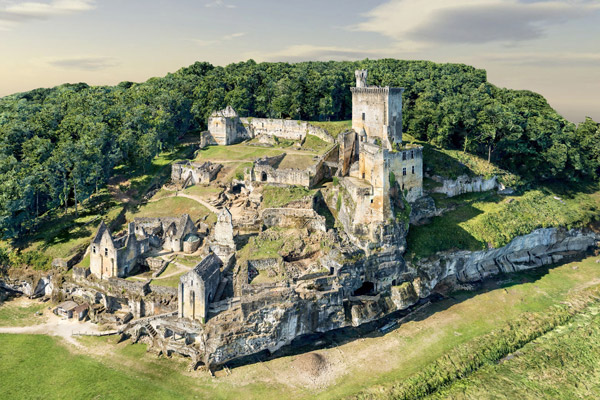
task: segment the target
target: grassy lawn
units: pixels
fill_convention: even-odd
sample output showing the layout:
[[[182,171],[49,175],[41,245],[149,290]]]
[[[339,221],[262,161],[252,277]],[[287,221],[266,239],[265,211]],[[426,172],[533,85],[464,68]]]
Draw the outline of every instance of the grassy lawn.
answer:
[[[224,146],[211,146],[199,151],[196,160],[199,161],[213,160],[224,161],[252,161],[265,156],[273,156],[281,154],[285,152],[284,150],[258,147],[254,146],[249,146],[245,144],[234,144],[236,145]]]
[[[17,326],[24,326],[40,324],[46,322],[46,317],[42,315],[36,315],[37,312],[43,312],[45,308],[49,306],[49,304],[36,303],[32,304],[28,304],[22,303],[16,300],[0,303],[0,327]]]
[[[193,398],[196,392],[188,386],[172,384],[181,378],[173,375],[181,372],[171,371],[163,371],[167,375],[161,379],[155,379],[152,375],[135,372],[123,367],[108,366],[88,356],[74,355],[57,343],[57,339],[48,336],[30,335],[0,335],[0,374],[2,381],[0,388],[0,397],[7,399],[27,398],[32,399],[96,399],[100,398],[111,399],[134,399],[145,398],[160,399]]]
[[[219,193],[223,190],[217,187],[200,185],[193,185],[183,190],[183,194],[184,193],[191,195],[202,197],[207,197],[213,194]]]
[[[182,197],[168,197],[155,202],[151,202],[144,205],[133,211],[129,211],[126,216],[128,221],[133,221],[134,218],[149,217],[163,217],[178,216],[185,213],[189,214],[193,221],[194,221],[206,215],[212,215],[212,213],[205,207],[194,200]]]
[[[262,206],[265,208],[272,208],[281,207],[293,201],[299,200],[307,196],[314,196],[316,192],[315,190],[309,190],[303,187],[297,186],[278,187],[276,186],[266,185],[263,190],[263,201]]]
[[[302,145],[302,149],[319,153],[324,153],[332,144],[325,141],[316,136],[312,135],[307,135]]]
[[[189,267],[195,267],[198,263],[202,261],[204,257],[202,256],[189,256],[179,255],[175,261],[178,263],[182,264]],[[167,267],[171,269],[171,266]]]
[[[152,281],[151,286],[159,286],[177,288],[178,286],[181,275],[182,275],[188,271],[182,271],[182,272],[173,276],[166,278],[159,279],[155,279]]]
[[[446,399],[473,399],[490,398],[535,399],[548,398],[561,399],[574,398],[585,399],[600,398],[600,308],[596,306],[590,308],[575,318],[567,325],[551,332],[528,344],[500,364],[488,364],[467,378],[453,385],[431,398]]]
[[[310,155],[287,154],[279,164],[278,169],[305,169],[315,164],[314,156]]]
[[[273,283],[282,281],[286,278],[284,276],[278,275],[273,276],[269,276],[267,271],[262,270],[258,270],[258,274],[251,282],[251,284],[256,284]]]
[[[345,121],[310,121],[309,123],[314,126],[321,128],[325,130],[332,136],[335,138],[341,133],[351,129],[352,127],[352,120],[347,120]]]
[[[582,192],[571,192],[547,188],[528,191],[521,196],[503,197],[492,192],[471,193],[447,199],[444,195],[434,195],[438,207],[454,207],[454,210],[432,219],[431,223],[421,226],[411,226],[408,238],[408,256],[426,257],[440,251],[453,249],[470,250],[480,250],[486,248],[488,244],[494,247],[504,246],[517,236],[528,234],[538,228],[560,226],[570,228],[583,227],[598,218],[600,207],[600,191],[596,188]]]

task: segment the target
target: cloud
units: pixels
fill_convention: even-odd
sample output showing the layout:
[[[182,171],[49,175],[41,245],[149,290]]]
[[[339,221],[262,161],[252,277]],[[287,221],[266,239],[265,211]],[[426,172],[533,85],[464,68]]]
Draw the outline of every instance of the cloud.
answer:
[[[224,36],[220,39],[198,39],[194,38],[192,39],[188,39],[200,46],[204,47],[216,45],[221,43],[224,41],[229,41],[244,36],[248,33],[244,32],[239,32],[237,33],[229,34]]]
[[[365,14],[366,20],[352,27],[353,30],[378,33],[400,42],[406,47],[417,48],[434,44],[480,44],[494,42],[512,43],[538,38],[544,35],[548,26],[563,23],[576,18],[581,18],[592,12],[600,9],[600,3],[589,0],[542,0],[525,2],[517,0],[455,0],[451,2],[446,0],[390,0]]]
[[[236,5],[228,4],[227,4],[222,0],[215,0],[215,1],[208,3],[205,4],[205,7],[208,8],[227,8],[232,9],[237,7]]]
[[[25,2],[19,1],[3,2],[4,6],[0,5],[0,29],[4,30],[8,30],[21,23],[37,20],[45,20],[55,16],[66,15],[91,10],[96,7],[95,0],[53,0],[49,2]]]
[[[47,59],[45,62],[52,66],[63,69],[67,69],[89,71],[96,71],[105,69],[116,66],[119,64],[113,57],[91,56],[79,56],[77,57],[71,57]]]
[[[243,58],[251,58],[260,61],[286,61],[293,62],[309,60],[323,61],[334,60],[351,60],[369,57],[381,57],[390,54],[391,49],[373,49],[349,48],[337,46],[325,46],[304,44],[302,45],[292,45],[277,51],[271,52],[250,52],[245,54]]]
[[[246,32],[237,32],[239,33],[234,33],[229,35],[225,35],[223,38],[223,40],[231,40],[235,38],[241,37],[246,35]]]
[[[562,52],[534,53],[524,53],[516,52],[514,53],[501,53],[485,54],[481,55],[481,60],[486,61],[491,61],[495,63],[524,66],[547,67],[567,66],[568,67],[600,67],[600,53]]]

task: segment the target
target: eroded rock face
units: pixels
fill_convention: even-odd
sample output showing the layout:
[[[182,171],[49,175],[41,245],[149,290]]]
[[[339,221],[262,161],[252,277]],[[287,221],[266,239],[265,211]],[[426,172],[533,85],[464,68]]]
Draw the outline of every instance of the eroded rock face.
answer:
[[[417,302],[420,299],[415,290],[412,282],[403,282],[401,285],[392,287],[391,292],[391,299],[398,310],[403,310],[409,307]]]
[[[415,276],[413,283],[418,295],[423,298],[429,296],[437,284],[444,281],[463,283],[479,281],[501,273],[509,273],[557,263],[569,257],[584,253],[596,245],[598,238],[593,232],[585,233],[578,230],[567,231],[563,229],[550,228],[536,230],[530,234],[516,238],[506,246],[496,249],[472,252],[468,251],[440,253],[432,258],[418,262],[408,268]]]
[[[449,197],[452,197],[467,193],[476,192],[482,192],[496,189],[499,186],[496,175],[489,179],[485,179],[481,176],[473,177],[469,177],[466,175],[462,175],[454,180],[437,177],[432,178],[442,184],[442,186],[433,189],[433,193],[441,193],[445,194]]]

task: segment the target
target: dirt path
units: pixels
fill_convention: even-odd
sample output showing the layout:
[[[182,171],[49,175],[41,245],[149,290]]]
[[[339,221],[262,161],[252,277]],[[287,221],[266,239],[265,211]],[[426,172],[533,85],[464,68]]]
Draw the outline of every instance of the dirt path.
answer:
[[[57,316],[48,311],[46,312],[48,320],[46,323],[35,325],[19,327],[0,327],[0,334],[39,334],[57,336],[62,338],[69,343],[81,348],[81,344],[73,337],[73,333],[79,333],[83,332],[88,333],[99,333],[98,326],[90,322],[79,322],[72,319],[70,320]]]

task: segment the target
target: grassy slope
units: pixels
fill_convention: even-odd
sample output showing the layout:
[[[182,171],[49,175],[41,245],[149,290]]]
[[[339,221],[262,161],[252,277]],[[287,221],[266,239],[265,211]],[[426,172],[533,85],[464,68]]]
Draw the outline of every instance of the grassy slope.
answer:
[[[65,258],[73,254],[79,249],[88,245],[101,219],[109,223],[117,217],[125,205],[105,188],[88,200],[79,205],[79,216],[76,216],[74,207],[68,208],[68,212],[65,216],[62,209],[55,211],[52,215],[48,215],[47,222],[41,225],[36,233],[30,239],[28,243],[23,244],[25,251],[40,251],[51,258]],[[125,166],[115,167],[115,176],[121,175],[122,180],[127,183],[120,185],[134,200],[139,200],[153,184],[165,178],[170,172],[169,166],[189,154],[190,148],[186,146],[180,146],[174,151],[159,154],[146,169],[129,169]]]
[[[126,216],[128,221],[132,221],[134,218],[151,217],[163,217],[178,216],[185,213],[189,214],[194,221],[206,215],[212,216],[212,213],[205,207],[194,200],[182,197],[171,197],[161,199],[158,201],[148,203],[140,207],[136,210],[128,212]]]
[[[431,223],[421,226],[411,226],[408,237],[408,257],[426,257],[440,251],[453,249],[470,250],[482,250],[489,244],[496,248],[505,245],[516,236],[528,234],[537,228],[559,226],[571,228],[584,226],[598,218],[598,211],[600,207],[600,187],[587,187],[578,192],[559,191],[555,188],[543,188],[526,192],[520,196],[501,197],[492,192],[467,194],[448,199],[443,195],[435,195],[436,205],[441,208],[453,208],[454,210],[432,219]]]
[[[566,399],[585,399],[600,398],[600,308],[596,306],[590,308],[572,320],[569,324],[551,332],[530,343],[501,363],[487,365],[466,379],[453,385],[432,398],[442,399],[475,399],[488,398],[539,399],[543,398]]]
[[[352,120],[347,120],[345,121],[310,121],[311,125],[321,128],[327,131],[331,135],[335,138],[341,133],[351,129],[352,125]]]
[[[42,304],[24,305],[20,305],[12,302],[8,302],[0,305],[0,327],[17,326],[24,326],[40,324],[46,321],[46,317],[41,315],[36,315],[37,312],[42,312],[47,305]]]
[[[281,187],[268,185],[264,187],[263,194],[263,201],[262,206],[265,208],[281,207],[293,201],[296,201],[308,196],[314,195],[317,191],[313,190],[309,190],[303,187],[297,186]]]

